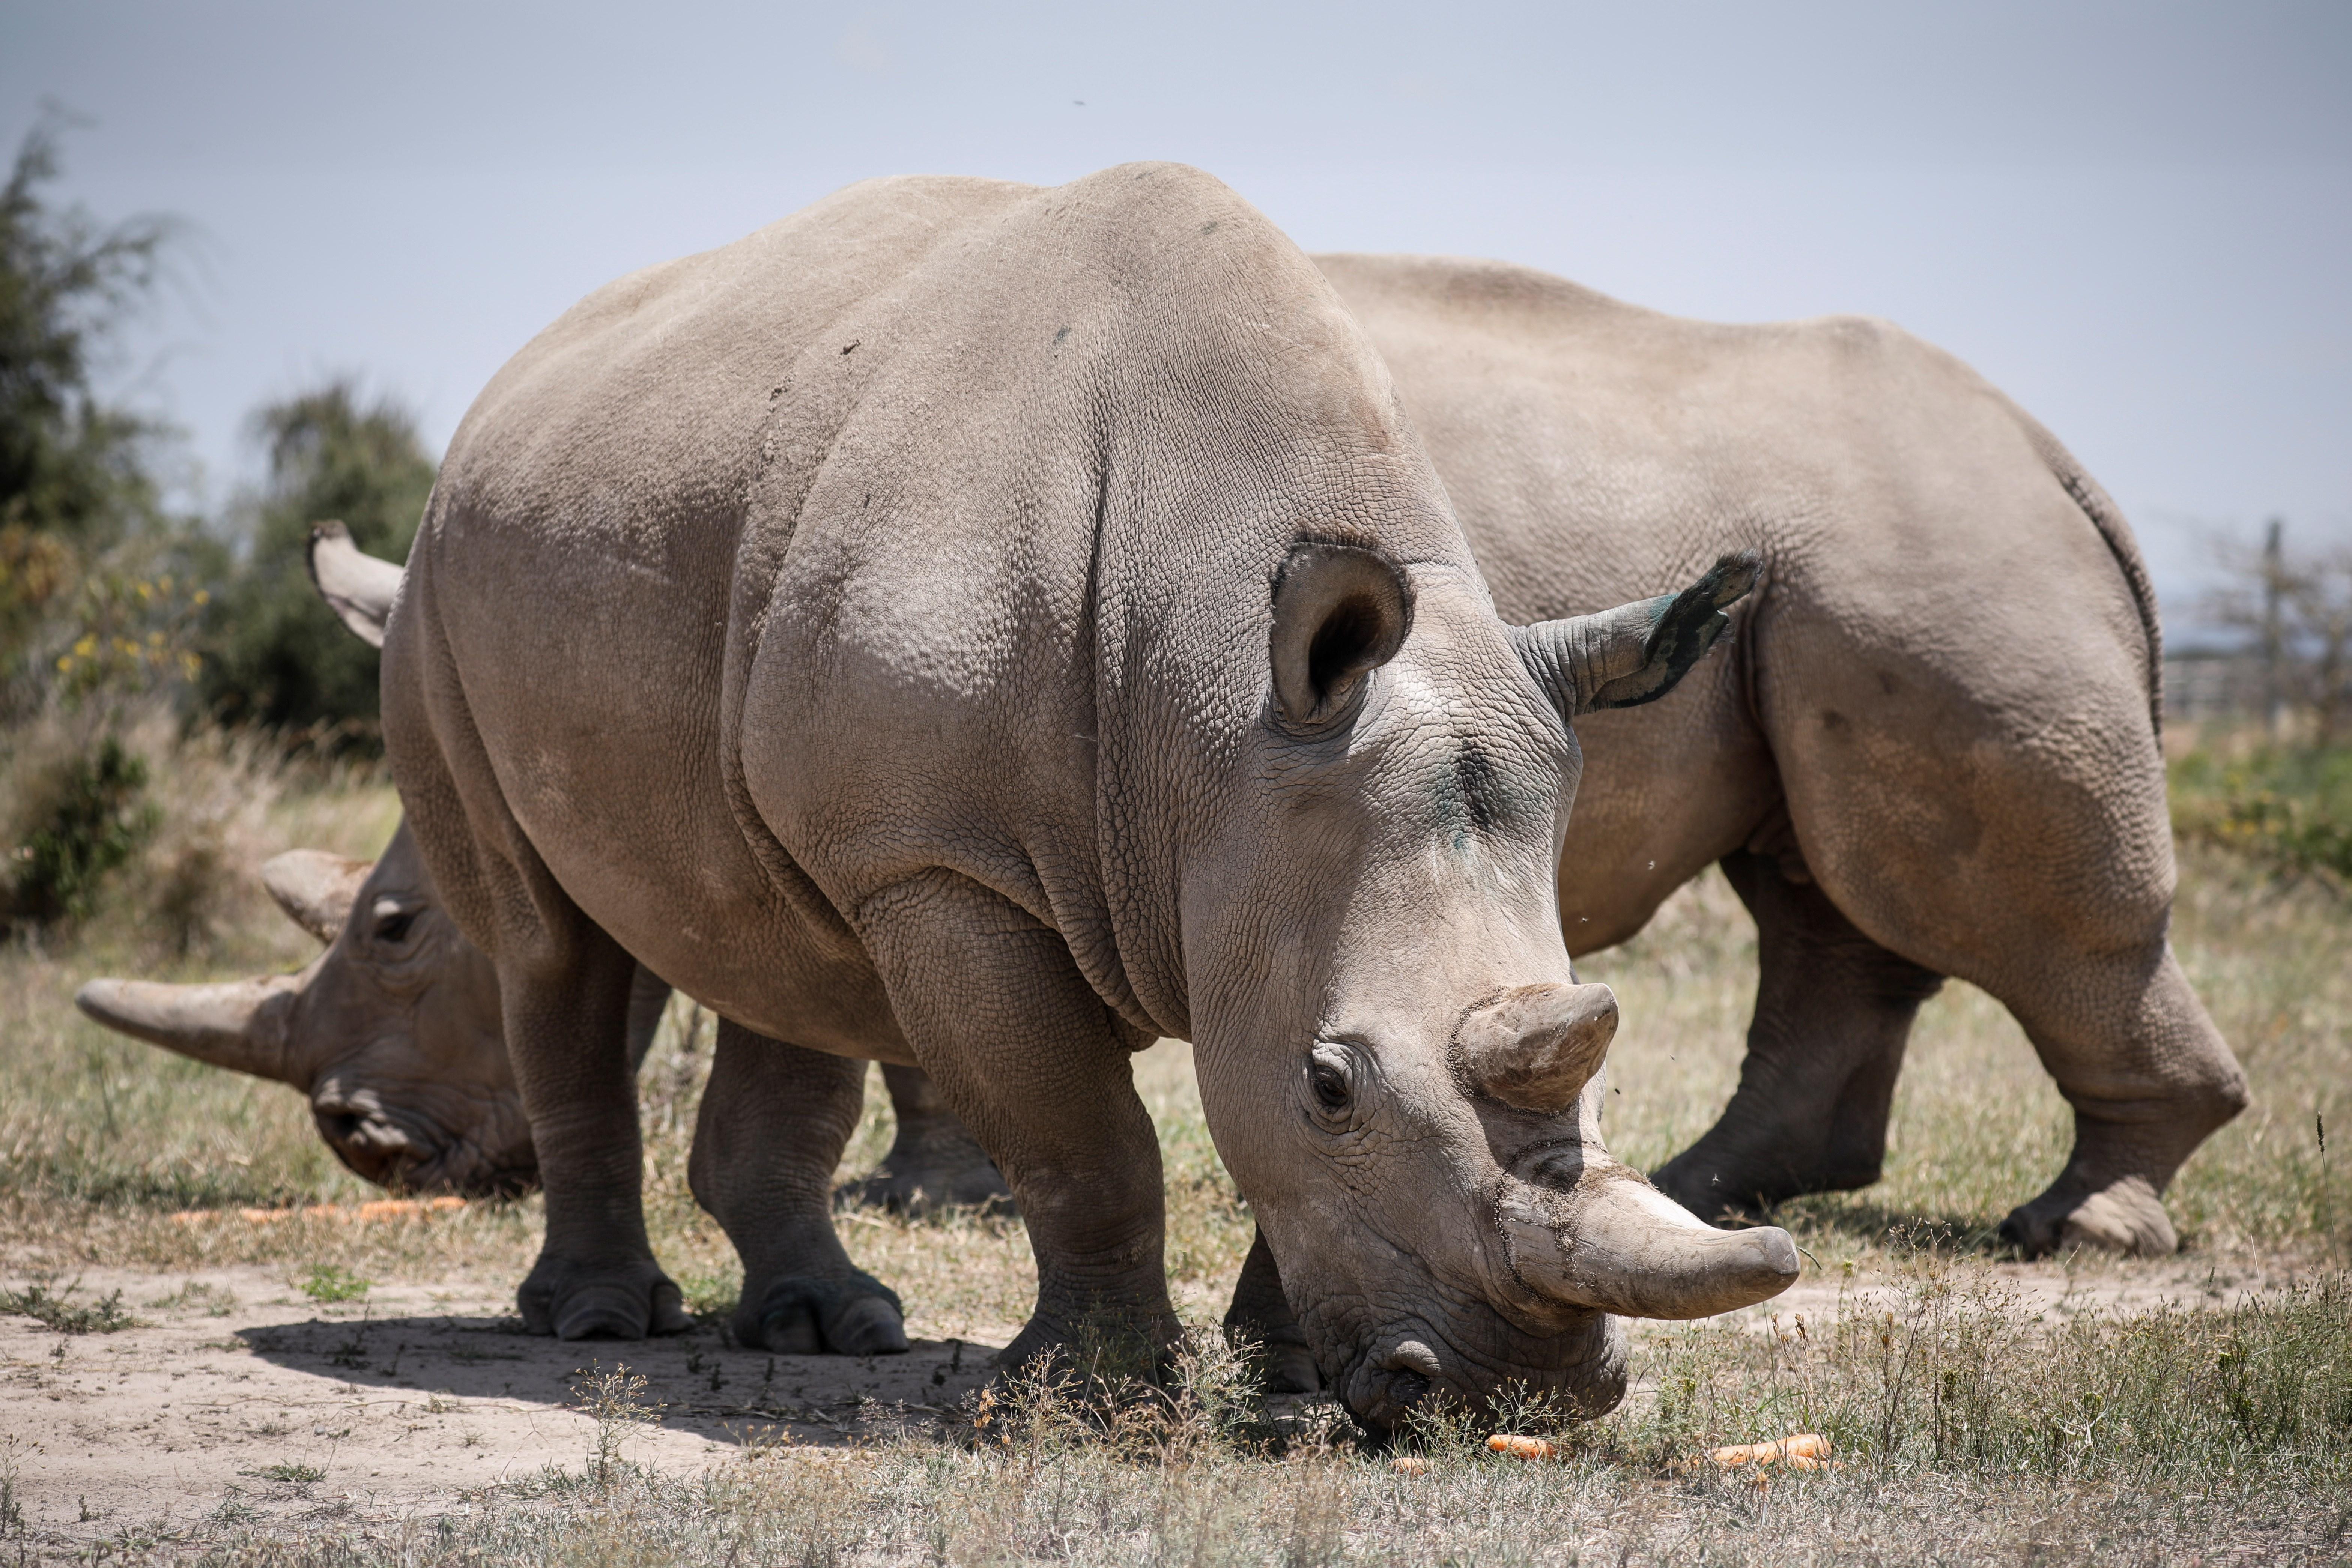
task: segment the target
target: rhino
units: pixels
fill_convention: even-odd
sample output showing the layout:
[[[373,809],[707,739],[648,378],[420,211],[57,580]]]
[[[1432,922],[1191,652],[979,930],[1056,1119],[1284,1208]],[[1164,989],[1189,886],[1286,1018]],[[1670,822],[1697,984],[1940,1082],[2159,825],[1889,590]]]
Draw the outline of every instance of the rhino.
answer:
[[[1849,317],[1761,326],[1719,326],[1643,310],[1525,267],[1454,259],[1332,256],[1318,261],[1396,377],[1506,620],[1526,623],[1612,602],[1612,586],[1730,548],[1755,550],[1765,567],[1730,647],[1666,704],[1580,723],[1585,765],[1559,862],[1559,911],[1568,948],[1578,956],[1631,937],[1673,889],[1717,862],[1757,921],[1761,974],[1738,1087],[1717,1124],[1654,1175],[1659,1188],[1706,1216],[1750,1217],[1797,1194],[1863,1187],[1879,1178],[1892,1096],[1916,1007],[1949,975],[1981,986],[2012,1012],[2074,1114],[2075,1147],[2049,1187],[2006,1216],[2000,1233],[2029,1256],[2084,1245],[2148,1256],[2178,1248],[2160,1194],[2189,1152],[2248,1103],[2244,1075],[2167,942],[2176,878],[2161,750],[2160,635],[2155,597],[2132,534],[2113,500],[2045,428],[1952,356],[1883,322]]]
[[[410,842],[455,930],[481,951],[548,1207],[545,1248],[518,1295],[527,1327],[573,1339],[679,1327],[678,1297],[646,1246],[629,1055],[641,968],[722,1019],[696,1142],[697,1187],[743,1254],[750,1322],[897,1325],[897,1301],[841,1254],[823,1185],[856,1118],[865,1061],[920,1068],[1018,1195],[1039,1266],[1036,1310],[1004,1357],[1024,1363],[1105,1321],[1163,1345],[1178,1331],[1164,1284],[1158,1151],[1127,1058],[1163,1034],[1193,1041],[1205,1113],[1319,1376],[1375,1429],[1423,1402],[1528,1386],[1599,1411],[1622,1395],[1625,1315],[1693,1317],[1767,1300],[1798,1273],[1785,1231],[1710,1229],[1607,1153],[1599,1114],[1614,998],[1574,977],[1554,905],[1555,868],[1580,767],[1572,720],[1661,697],[1700,659],[1756,575],[1752,558],[1723,558],[1680,593],[1520,627],[1504,623],[1374,348],[1308,260],[1223,184],[1176,165],[1129,165],[1050,190],[958,178],[867,182],[721,249],[636,274],[588,297],[499,373],[454,439],[384,630],[384,728]],[[362,885],[338,944],[373,915]]]
[[[306,1095],[323,1142],[353,1173],[397,1192],[448,1193],[479,1199],[515,1196],[539,1187],[538,1161],[505,1047],[496,969],[449,918],[404,820],[378,861],[361,861],[314,849],[288,850],[259,868],[260,882],[287,916],[322,942],[324,951],[299,973],[231,983],[194,985],[102,978],[85,984],[75,999],[82,1012],[110,1027],[208,1063],[291,1085]],[[876,1170],[841,1193],[842,1198],[912,1215],[952,1207],[1004,1208],[1012,1203],[1000,1173],[918,1068],[883,1068],[896,1118],[894,1142]],[[672,991],[642,969],[634,979],[626,1041],[633,1067],[647,1056]],[[320,531],[361,563],[339,523]]]

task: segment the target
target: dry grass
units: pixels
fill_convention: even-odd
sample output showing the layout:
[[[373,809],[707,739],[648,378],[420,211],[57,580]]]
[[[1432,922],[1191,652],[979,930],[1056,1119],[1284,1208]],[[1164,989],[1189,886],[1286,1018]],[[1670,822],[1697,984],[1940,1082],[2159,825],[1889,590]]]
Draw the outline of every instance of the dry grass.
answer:
[[[1990,1560],[2336,1562],[2352,1546],[2352,1337],[2342,1279],[2263,1306],[2037,1330],[1965,1268],[1911,1279],[1894,1309],[1840,1312],[1810,1338],[1696,1327],[1650,1349],[1660,1395],[1564,1434],[1559,1463],[1528,1463],[1491,1454],[1479,1440],[1488,1423],[1433,1421],[1406,1439],[1421,1468],[1310,1436],[1273,1442],[1212,1335],[1166,1394],[1089,1402],[1034,1381],[969,1404],[961,1419],[849,1451],[809,1455],[769,1446],[687,1480],[616,1462],[625,1434],[600,1427],[596,1459],[509,1487],[462,1513],[290,1538],[278,1532],[201,1531],[209,1560],[225,1563],[1338,1563],[1498,1561],[1977,1563]],[[1781,1431],[1798,1424],[1831,1435],[1841,1458],[1824,1471],[1726,1473],[1691,1459],[1727,1431]],[[1539,1410],[1506,1417],[1519,1431],[1546,1424]]]
[[[2003,1304],[1979,1258],[1992,1226],[2058,1169],[2069,1137],[2065,1110],[2013,1023],[1988,996],[1956,984],[1924,1009],[1896,1104],[1887,1178],[1867,1193],[1793,1203],[1781,1216],[1822,1268],[1886,1288],[1797,1331],[1706,1325],[1644,1335],[1637,1394],[1616,1418],[1583,1429],[1566,1465],[1526,1467],[1481,1456],[1469,1427],[1424,1433],[1432,1471],[1403,1477],[1377,1457],[1304,1444],[1276,1458],[1220,1416],[1181,1443],[1108,1441],[1098,1419],[1031,1425],[1059,1435],[1013,1448],[929,1428],[831,1460],[760,1447],[694,1482],[610,1467],[600,1484],[557,1477],[482,1498],[465,1518],[320,1525],[299,1539],[242,1535],[235,1521],[117,1543],[122,1552],[247,1561],[1086,1562],[1172,1558],[1201,1562],[1979,1560],[2011,1556],[2181,1561],[2222,1546],[2270,1561],[2344,1560],[2352,1514],[2352,1349],[2341,1282],[2262,1317],[2186,1308],[2126,1321],[2084,1312],[2042,1329]],[[377,781],[289,773],[216,741],[176,748],[148,736],[164,800],[192,818],[156,842],[214,846],[203,931],[184,956],[153,939],[153,900],[136,886],[67,947],[0,952],[0,1268],[19,1278],[68,1279],[86,1266],[184,1271],[229,1261],[339,1268],[369,1280],[519,1279],[540,1238],[535,1200],[404,1225],[175,1226],[177,1208],[356,1201],[373,1194],[324,1152],[295,1093],[183,1061],[100,1030],[70,1009],[74,986],[101,972],[194,979],[298,965],[316,948],[271,908],[249,873],[268,853],[300,843],[365,855],[390,836],[398,805]],[[2323,885],[2283,883],[2221,850],[2186,847],[2175,945],[2252,1078],[2255,1106],[2192,1160],[2170,1198],[2188,1245],[2214,1267],[2278,1276],[2352,1258],[2352,1197],[2321,1163],[2314,1118],[2352,1129],[2352,905]],[[1584,966],[1619,989],[1627,1023],[1612,1061],[1611,1137],[1621,1154],[1654,1165],[1705,1130],[1731,1089],[1755,978],[1753,928],[1713,873],[1677,897],[1643,937]],[[921,1332],[988,1340],[1025,1315],[1034,1280],[1020,1222],[962,1216],[926,1224],[861,1214],[843,1218],[852,1255],[901,1292]],[[1170,1186],[1168,1264],[1187,1319],[1213,1322],[1250,1239],[1249,1219],[1213,1155],[1181,1046],[1142,1058],[1138,1080],[1160,1127]],[[730,1249],[686,1190],[687,1146],[709,1055],[709,1022],[676,1004],[644,1078],[648,1210],[658,1255],[704,1310],[730,1302],[740,1279]],[[1701,1444],[1802,1428],[1830,1431],[1851,1468],[1767,1487],[1669,1471],[1666,1461]],[[877,1076],[843,1174],[871,1165],[889,1132]]]
[[[2343,1151],[2325,1181],[2316,1128],[2352,1128],[2352,901],[2318,880],[2282,880],[2232,853],[2184,844],[2173,941],[2186,971],[2249,1073],[2252,1107],[2192,1156],[2167,1199],[2188,1248],[2223,1261],[2352,1259],[2352,1218]],[[1787,1205],[1778,1217],[1822,1261],[1865,1259],[1916,1238],[1985,1249],[2008,1209],[2039,1193],[2063,1164],[2072,1142],[2071,1115],[2013,1018],[1983,991],[1954,981],[1921,1009],[1895,1102],[1885,1178],[1861,1194],[1819,1195]],[[1757,973],[1753,926],[1720,874],[1711,871],[1674,898],[1640,938],[1580,964],[1584,977],[1605,980],[1619,991],[1625,1022],[1611,1058],[1611,1144],[1629,1163],[1653,1169],[1708,1128],[1735,1087]]]

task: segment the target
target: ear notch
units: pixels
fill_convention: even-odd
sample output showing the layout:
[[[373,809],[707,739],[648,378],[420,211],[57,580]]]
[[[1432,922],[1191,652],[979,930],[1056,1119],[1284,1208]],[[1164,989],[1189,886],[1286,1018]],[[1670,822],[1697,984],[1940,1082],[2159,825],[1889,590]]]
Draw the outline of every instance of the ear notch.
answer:
[[[341,933],[373,865],[314,849],[296,849],[276,856],[259,868],[262,884],[284,912],[320,942],[331,945]]]
[[[1643,704],[1667,694],[1708,649],[1729,623],[1724,610],[1751,591],[1760,572],[1760,555],[1751,550],[1722,555],[1699,581],[1683,591],[1588,616],[1542,622],[1514,632],[1523,662],[1565,716]]]
[[[361,552],[341,521],[324,521],[312,527],[308,552],[309,569],[316,590],[349,628],[372,646],[382,648],[388,616],[404,574],[402,567]]]
[[[1311,541],[1294,545],[1276,582],[1270,649],[1276,702],[1286,723],[1306,729],[1329,724],[1349,710],[1360,695],[1368,673],[1393,658],[1412,626],[1413,589],[1402,567],[1380,552],[1358,546]]]

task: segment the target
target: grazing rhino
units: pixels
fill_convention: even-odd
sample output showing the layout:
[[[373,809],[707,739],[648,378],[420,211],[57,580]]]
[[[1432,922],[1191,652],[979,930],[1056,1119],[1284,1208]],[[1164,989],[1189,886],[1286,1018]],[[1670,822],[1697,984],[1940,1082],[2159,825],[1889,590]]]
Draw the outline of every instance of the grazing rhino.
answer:
[[[475,1197],[511,1195],[538,1188],[538,1162],[505,1048],[495,967],[450,920],[404,821],[379,861],[364,863],[315,849],[289,850],[261,867],[261,882],[287,914],[327,947],[299,973],[198,986],[103,978],[84,984],[75,999],[83,1012],[108,1026],[201,1060],[288,1084],[307,1095],[323,1141],[354,1173],[398,1192],[446,1192]],[[897,1121],[893,1144],[882,1163],[842,1195],[897,1211],[1010,1204],[1001,1175],[917,1068],[884,1067]],[[643,1062],[672,992],[643,970],[633,985],[628,1037],[631,1062]],[[358,554],[338,523],[324,530],[352,562],[383,567]],[[389,568],[388,584],[373,611],[387,609],[399,569]],[[337,550],[313,548],[317,561],[339,561]],[[380,623],[364,633],[380,646]]]
[[[1504,626],[1372,348],[1307,260],[1227,189],[1192,170],[1144,164],[1045,190],[968,180],[897,180],[857,186],[730,247],[625,279],[580,304],[494,378],[453,441],[386,630],[383,721],[415,845],[457,926],[486,952],[547,1199],[548,1239],[520,1300],[534,1330],[627,1337],[678,1323],[677,1294],[646,1247],[626,1033],[637,963],[725,1019],[696,1142],[718,1177],[706,1195],[745,1258],[747,1302],[849,1301],[895,1321],[895,1302],[840,1260],[811,1151],[828,1172],[855,1119],[864,1058],[922,1067],[1018,1194],[1039,1266],[1037,1310],[1006,1355],[1050,1352],[1087,1319],[1168,1338],[1157,1150],[1126,1057],[1161,1033],[1193,1039],[1205,1111],[1325,1380],[1376,1427],[1425,1397],[1528,1384],[1602,1409],[1622,1393],[1622,1313],[1687,1317],[1764,1300],[1797,1272],[1786,1233],[1710,1231],[1605,1153],[1596,1075],[1616,1017],[1606,989],[1574,983],[1553,906],[1554,865],[1579,767],[1570,718],[1662,695],[1706,649],[1755,568],[1730,560],[1680,595],[1519,629]],[[824,1234],[792,1257],[763,1241],[809,1217]]]
[[[2178,1247],[2159,1195],[2188,1154],[2247,1103],[2243,1075],[2167,943],[2175,872],[2161,752],[2157,606],[2136,544],[2112,501],[2046,431],[1958,361],[1884,323],[1853,319],[1729,327],[1668,318],[1517,266],[1425,258],[1326,256],[1318,263],[1374,342],[1441,473],[1504,619],[1525,623],[1613,602],[1616,588],[1738,547],[1758,551],[1766,569],[1730,647],[1667,705],[1580,723],[1585,766],[1559,863],[1560,919],[1572,954],[1632,936],[1675,888],[1717,861],[1758,921],[1761,977],[1738,1089],[1716,1126],[1654,1175],[1660,1188],[1707,1217],[1878,1179],[1893,1090],[1916,1006],[1948,975],[1979,984],[2012,1011],[2075,1114],[2075,1148],[2050,1188],[2007,1216],[2002,1233],[2030,1255],[2079,1243],[2152,1255]]]

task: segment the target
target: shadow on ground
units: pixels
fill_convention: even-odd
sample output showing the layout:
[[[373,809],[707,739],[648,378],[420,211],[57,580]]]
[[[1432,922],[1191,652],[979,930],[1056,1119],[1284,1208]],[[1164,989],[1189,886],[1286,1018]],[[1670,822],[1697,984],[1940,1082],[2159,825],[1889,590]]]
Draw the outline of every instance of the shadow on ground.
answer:
[[[2020,1258],[2018,1248],[2000,1235],[1999,1226],[1971,1215],[1927,1213],[1891,1207],[1843,1194],[1823,1194],[1794,1199],[1774,1207],[1766,1222],[1788,1227],[1801,1242],[1816,1234],[1836,1237],[1884,1249],[1897,1256],[1928,1253],[1979,1257],[2000,1262]]]
[[[640,1389],[607,1383],[608,1394],[658,1413],[662,1426],[727,1445],[788,1435],[794,1443],[820,1447],[854,1443],[903,1426],[928,1423],[986,1380],[996,1347],[954,1341],[918,1341],[902,1355],[862,1357],[780,1355],[736,1347],[718,1323],[700,1322],[685,1333],[641,1341],[562,1342],[523,1332],[518,1317],[453,1314],[292,1320],[242,1327],[234,1335],[258,1358],[279,1367],[360,1388],[541,1404],[593,1415],[596,1380],[622,1373],[646,1380]]]

